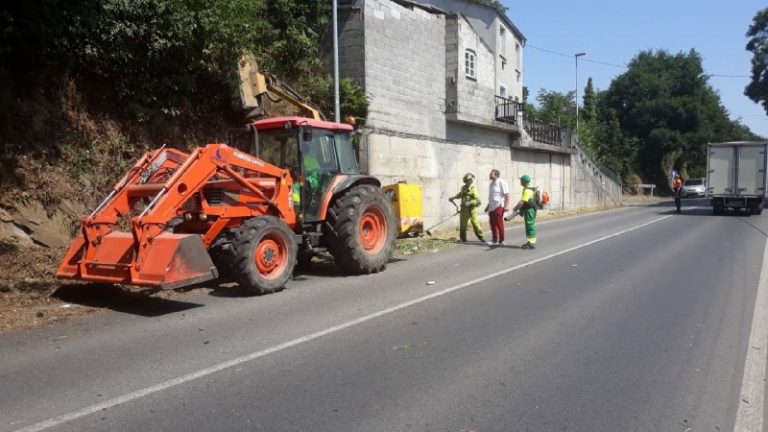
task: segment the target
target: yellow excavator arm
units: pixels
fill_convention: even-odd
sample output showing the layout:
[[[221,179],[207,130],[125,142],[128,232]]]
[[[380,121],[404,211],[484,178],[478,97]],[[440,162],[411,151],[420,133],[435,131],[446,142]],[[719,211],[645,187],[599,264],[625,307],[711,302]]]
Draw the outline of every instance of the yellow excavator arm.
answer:
[[[303,111],[305,116],[317,120],[324,120],[323,116],[318,109],[310,105],[305,98],[286,84],[282,83],[274,76],[261,74],[258,70],[257,62],[252,55],[245,55],[240,59],[239,66],[240,89],[242,105],[248,112],[247,117],[251,118],[263,116],[265,113],[263,107],[263,100],[265,96],[276,102],[282,100],[288,102]],[[274,100],[270,95],[270,93],[276,96],[279,100]]]

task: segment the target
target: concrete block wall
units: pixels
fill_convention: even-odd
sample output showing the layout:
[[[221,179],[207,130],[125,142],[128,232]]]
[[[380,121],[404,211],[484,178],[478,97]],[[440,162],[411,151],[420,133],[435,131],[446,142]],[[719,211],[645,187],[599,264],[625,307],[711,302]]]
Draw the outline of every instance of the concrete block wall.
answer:
[[[428,226],[453,213],[454,209],[447,200],[461,189],[463,175],[468,172],[475,174],[483,202],[487,204],[488,173],[494,168],[500,170],[501,176],[510,185],[513,202],[520,197],[522,190],[518,178],[524,174],[531,175],[533,184],[549,192],[551,199],[550,207],[555,210],[570,209],[574,201],[567,186],[573,175],[571,169],[571,155],[506,147],[474,145],[466,143],[430,139],[422,137],[377,130],[364,135],[369,155],[369,172],[386,184],[402,181],[421,185],[425,212],[425,224]],[[595,185],[582,181],[576,189],[580,190],[578,196],[583,207],[588,206],[585,200],[595,196],[591,191]],[[451,223],[445,225],[450,228]]]
[[[353,79],[362,86],[365,86],[365,43],[364,18],[360,2],[339,8],[339,33],[338,37],[339,45],[339,69],[341,78]],[[324,61],[332,71],[332,37],[327,37],[324,41]]]
[[[365,88],[370,100],[367,124],[372,127],[383,128],[416,134],[439,137],[445,137],[445,27],[445,14],[431,13],[419,8],[408,8],[389,0],[366,0],[364,13],[365,27]]]
[[[408,0],[427,6],[434,6],[443,11],[450,13],[460,13],[487,45],[495,55],[503,55],[507,60],[506,66],[502,68],[498,58],[494,67],[496,76],[494,84],[495,89],[501,82],[508,87],[509,97],[517,96],[522,101],[523,72],[522,55],[523,57],[524,36],[511,27],[494,9],[468,0]],[[499,26],[503,26],[507,29],[503,47],[499,35]],[[515,42],[521,45],[519,63],[515,49]],[[514,4],[507,12],[508,17],[514,18]],[[521,81],[517,80],[516,68],[521,72]]]
[[[458,70],[456,74],[457,112],[464,119],[481,124],[491,124],[495,116],[495,101],[494,96],[499,93],[496,89],[495,64],[495,57],[493,51],[480,37],[462,16],[456,17],[458,37]],[[476,75],[474,79],[466,76],[464,65],[465,54],[466,50],[472,50],[476,55]]]
[[[512,139],[508,133],[502,130],[497,130],[453,122],[449,122],[446,127],[446,140],[457,142],[477,143],[479,145],[508,148]]]
[[[570,182],[573,186],[571,207],[575,208],[601,206],[607,206],[619,203],[621,198],[622,190],[621,184],[613,179],[596,164],[581,149],[577,148],[578,152],[571,157],[575,169],[572,170]]]
[[[445,69],[446,105],[445,110],[446,114],[451,113],[456,113],[458,109],[458,87],[456,83],[459,78],[459,68],[463,66],[463,58],[459,58],[459,36],[457,15],[454,15],[446,17],[445,52],[445,61],[446,71]]]

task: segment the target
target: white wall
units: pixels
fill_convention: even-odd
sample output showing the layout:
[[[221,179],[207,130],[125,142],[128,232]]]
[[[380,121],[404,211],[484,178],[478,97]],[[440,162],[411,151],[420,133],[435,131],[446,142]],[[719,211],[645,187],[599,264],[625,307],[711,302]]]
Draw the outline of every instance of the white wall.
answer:
[[[417,8],[410,9],[388,0],[366,0],[364,13],[365,25],[365,89],[370,101],[367,124],[373,127],[378,127],[410,133],[439,137],[445,137],[445,19],[443,14],[433,14]]]
[[[518,178],[525,174],[531,176],[533,185],[538,186],[549,193],[551,210],[562,210],[603,205],[618,202],[617,189],[612,192],[601,188],[594,180],[594,175],[584,163],[578,162],[581,155],[547,152],[518,148],[472,145],[466,143],[426,139],[421,137],[369,129],[363,136],[369,156],[368,172],[387,184],[404,181],[421,185],[424,199],[425,225],[428,226],[453,213],[454,209],[446,199],[457,193],[462,183],[461,179],[467,171],[476,175],[483,202],[487,202],[488,173],[494,168],[500,170],[502,178],[508,182],[511,188],[513,201],[518,200],[522,191]]]

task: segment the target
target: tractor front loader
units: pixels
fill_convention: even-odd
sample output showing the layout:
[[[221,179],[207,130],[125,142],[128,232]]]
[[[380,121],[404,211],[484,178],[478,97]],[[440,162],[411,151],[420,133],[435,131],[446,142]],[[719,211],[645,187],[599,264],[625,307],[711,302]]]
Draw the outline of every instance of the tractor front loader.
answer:
[[[81,233],[73,242],[57,272],[57,277],[170,289],[218,278],[219,273],[207,250],[224,229],[241,228],[240,241],[254,247],[240,254],[248,257],[248,263],[240,263],[247,288],[269,292],[284,285],[293,267],[297,248],[293,229],[296,224],[296,216],[291,201],[293,181],[289,172],[223,144],[210,144],[189,154],[173,149],[161,149],[144,155],[116,186],[108,196],[81,224]],[[213,205],[209,199],[211,188],[231,191],[238,197],[225,205]],[[121,232],[120,224],[130,229]]]

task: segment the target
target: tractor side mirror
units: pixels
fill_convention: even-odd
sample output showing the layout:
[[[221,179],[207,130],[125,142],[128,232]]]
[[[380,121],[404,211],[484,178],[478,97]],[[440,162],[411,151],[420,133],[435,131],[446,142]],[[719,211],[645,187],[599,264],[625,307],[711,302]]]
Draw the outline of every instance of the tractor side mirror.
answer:
[[[312,141],[313,137],[313,132],[312,127],[308,126],[304,126],[302,132],[302,137],[303,141]]]
[[[259,138],[258,131],[255,125],[251,124],[249,127],[251,141],[250,144],[249,153],[255,156],[259,157],[260,155]]]

